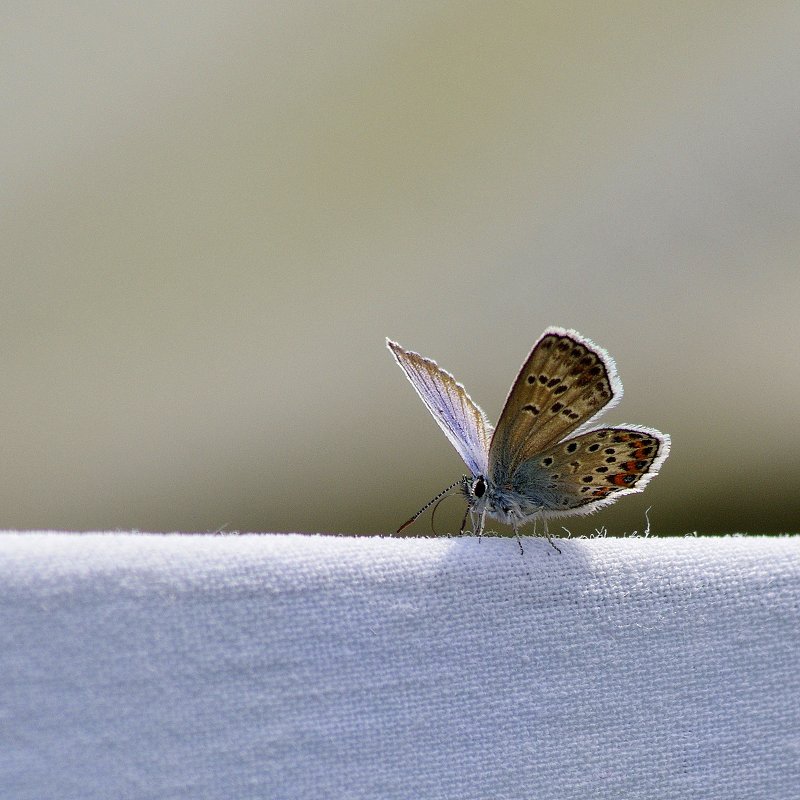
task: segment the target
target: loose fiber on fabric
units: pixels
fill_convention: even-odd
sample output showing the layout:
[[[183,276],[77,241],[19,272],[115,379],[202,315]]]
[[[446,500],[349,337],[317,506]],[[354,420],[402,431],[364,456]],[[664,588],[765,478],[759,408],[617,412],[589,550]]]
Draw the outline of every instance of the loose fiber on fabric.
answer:
[[[0,796],[19,800],[127,798],[418,799],[486,800],[624,798],[795,800],[800,796],[800,537],[560,540],[561,555],[544,540],[524,539],[524,557],[513,538],[397,539],[287,535],[239,536],[0,533]]]

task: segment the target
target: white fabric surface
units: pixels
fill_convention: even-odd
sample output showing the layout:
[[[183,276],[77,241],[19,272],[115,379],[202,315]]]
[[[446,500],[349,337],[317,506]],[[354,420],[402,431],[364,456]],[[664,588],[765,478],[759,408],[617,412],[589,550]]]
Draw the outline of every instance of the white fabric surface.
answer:
[[[561,541],[562,556],[541,540],[526,540],[523,558],[514,539],[380,539],[288,535],[216,536],[0,534],[0,797],[18,800],[140,798],[508,799],[537,798],[796,800],[800,795],[800,537]]]

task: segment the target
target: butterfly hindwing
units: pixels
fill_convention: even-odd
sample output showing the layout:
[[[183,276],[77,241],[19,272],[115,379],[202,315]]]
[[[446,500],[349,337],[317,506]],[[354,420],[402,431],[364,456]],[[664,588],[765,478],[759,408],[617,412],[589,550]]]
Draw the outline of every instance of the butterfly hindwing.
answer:
[[[622,389],[613,360],[604,350],[575,331],[549,327],[535,344],[511,388],[490,445],[489,462],[490,475],[501,481],[511,476],[522,463],[554,445],[596,416],[602,410],[615,404],[621,399]]]
[[[493,429],[481,409],[472,401],[462,385],[433,361],[411,351],[407,351],[395,342],[387,339],[387,345],[422,400],[447,437],[458,452],[473,475],[485,475],[487,470],[488,450]]]
[[[625,426],[592,430],[553,445],[520,465],[519,472],[524,482],[535,474],[538,484],[546,487],[551,508],[544,515],[587,514],[613,502],[622,495],[641,491],[653,476],[657,474],[669,451],[670,437],[654,429],[637,426]]]

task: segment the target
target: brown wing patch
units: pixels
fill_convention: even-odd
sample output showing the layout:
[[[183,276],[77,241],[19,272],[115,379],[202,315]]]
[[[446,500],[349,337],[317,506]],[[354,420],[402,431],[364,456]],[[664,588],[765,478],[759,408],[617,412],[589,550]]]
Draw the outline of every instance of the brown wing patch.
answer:
[[[511,474],[518,465],[562,440],[622,393],[613,362],[605,351],[572,331],[551,331],[545,333],[532,350],[510,391],[493,437],[490,452],[490,471],[499,460],[506,474]]]
[[[614,499],[614,495],[640,490],[656,474],[668,451],[669,438],[657,431],[631,428],[607,428],[592,431],[562,442],[535,457],[532,461],[545,471],[548,489],[554,493],[554,509],[562,509],[566,512],[595,504],[606,505]]]

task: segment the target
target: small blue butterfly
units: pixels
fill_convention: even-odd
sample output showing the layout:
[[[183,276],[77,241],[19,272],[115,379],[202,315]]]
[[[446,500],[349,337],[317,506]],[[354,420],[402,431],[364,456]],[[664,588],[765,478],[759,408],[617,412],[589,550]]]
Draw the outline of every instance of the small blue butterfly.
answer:
[[[635,425],[586,429],[602,412],[618,404],[623,392],[614,361],[605,350],[573,330],[551,327],[535,343],[510,390],[495,430],[461,384],[432,361],[387,339],[387,345],[420,397],[471,472],[442,492],[399,529],[405,528],[429,506],[460,484],[477,534],[482,533],[487,514],[512,527],[516,534],[526,522],[563,516],[589,514],[616,501],[620,496],[642,491],[668,457],[671,437],[654,429]]]

